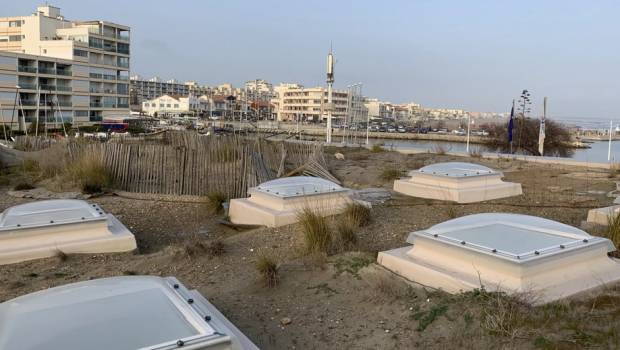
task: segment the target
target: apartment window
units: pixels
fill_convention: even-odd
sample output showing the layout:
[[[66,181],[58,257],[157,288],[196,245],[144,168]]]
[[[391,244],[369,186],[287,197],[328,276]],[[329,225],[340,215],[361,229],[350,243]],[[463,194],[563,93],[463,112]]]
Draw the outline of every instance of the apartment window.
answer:
[[[88,51],[76,49],[74,49],[74,56],[84,57],[88,57]]]
[[[21,19],[16,21],[10,21],[9,23],[9,27],[21,27],[22,23]]]
[[[158,105],[161,107],[159,108],[162,108],[166,106],[163,104]]]
[[[169,108],[171,107],[171,104],[167,104],[166,107]]]
[[[89,111],[85,110],[75,110],[74,113],[75,117],[88,117],[89,115]]]
[[[157,104],[153,103],[152,102],[151,107],[156,107],[156,105]]]
[[[9,38],[10,43],[11,42],[15,42],[23,40],[22,39],[22,35],[13,35],[9,36]]]
[[[125,57],[117,57],[117,66],[119,67],[128,68],[129,66],[129,58]]]
[[[179,104],[174,104],[174,108],[179,108]]]

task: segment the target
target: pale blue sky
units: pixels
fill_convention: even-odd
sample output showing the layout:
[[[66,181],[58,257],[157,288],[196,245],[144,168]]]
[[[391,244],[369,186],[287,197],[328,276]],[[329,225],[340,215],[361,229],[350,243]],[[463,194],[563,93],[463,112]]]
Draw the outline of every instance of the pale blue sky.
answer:
[[[169,0],[165,1],[109,0],[104,1],[58,0],[49,3],[60,7],[67,19],[102,19],[132,26],[132,74],[191,80],[210,85],[228,82],[238,85],[249,79],[263,78],[274,83],[297,82],[311,86],[324,84],[325,56],[332,41],[337,60],[336,71],[336,86],[342,88],[351,83],[364,82],[364,94],[395,102],[415,101],[430,107],[461,108],[478,111],[508,111],[512,100],[524,87],[531,91],[538,112],[544,95],[549,96],[551,114],[559,116],[615,118],[620,115],[618,111],[620,84],[620,1],[412,1],[335,1],[293,1],[289,0],[247,1],[230,0],[210,1]],[[5,1],[0,8],[0,16],[30,14],[40,2],[28,0]]]

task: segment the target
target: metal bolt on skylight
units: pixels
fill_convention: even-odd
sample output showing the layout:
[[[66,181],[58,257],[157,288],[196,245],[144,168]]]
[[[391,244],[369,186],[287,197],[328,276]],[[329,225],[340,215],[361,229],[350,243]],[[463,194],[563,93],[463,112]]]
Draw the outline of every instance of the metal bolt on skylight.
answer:
[[[194,300],[191,298],[190,298],[186,301],[190,304],[193,304]]]
[[[178,284],[174,284],[173,287],[174,289],[178,289],[179,287],[179,285]]]
[[[207,315],[204,317],[205,321],[210,321],[211,320],[211,316]]]
[[[184,346],[184,344],[185,344],[183,340],[178,340],[176,343],[177,346],[180,347]]]

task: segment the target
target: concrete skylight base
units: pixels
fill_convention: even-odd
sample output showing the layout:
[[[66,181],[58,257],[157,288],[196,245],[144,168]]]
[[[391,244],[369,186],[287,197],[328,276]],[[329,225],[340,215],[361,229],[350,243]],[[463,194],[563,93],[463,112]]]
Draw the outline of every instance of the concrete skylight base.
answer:
[[[327,180],[313,177],[299,176],[272,180],[250,189],[248,198],[233,199],[230,201],[229,216],[232,223],[243,225],[259,225],[271,227],[276,227],[291,224],[297,222],[297,216],[302,209],[308,208],[321,215],[327,216],[336,214],[342,211],[352,200],[349,195],[349,190]]]
[[[425,230],[411,233],[407,241],[414,245],[378,253],[378,263],[395,273],[415,282],[451,293],[457,293],[483,287],[488,291],[501,291],[509,294],[525,293],[533,304],[549,302],[620,280],[620,265],[617,260],[608,257],[607,253],[615,250],[613,244],[605,238],[591,236],[576,228],[549,220],[530,216],[511,214],[476,214],[448,221]]]
[[[620,205],[614,205],[614,206],[592,209],[588,211],[587,222],[606,226],[610,223],[607,221],[620,213]]]
[[[99,206],[80,200],[70,200],[64,199],[39,201],[11,207],[0,214],[0,264],[8,264],[28,260],[53,256],[59,252],[67,254],[76,253],[102,253],[131,251],[136,249],[136,241],[132,233],[118,220],[113,215],[105,213]]]
[[[490,168],[475,164],[454,162],[433,164],[410,172],[410,178],[401,179],[394,182],[394,191],[416,197],[457,202],[458,203],[470,203],[521,195],[522,189],[519,183],[502,182],[503,174]]]

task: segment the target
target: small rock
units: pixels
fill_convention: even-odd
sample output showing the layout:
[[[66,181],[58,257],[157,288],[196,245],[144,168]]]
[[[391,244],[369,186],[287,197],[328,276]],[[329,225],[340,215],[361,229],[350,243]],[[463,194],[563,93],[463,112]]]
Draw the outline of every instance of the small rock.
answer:
[[[287,317],[285,317],[281,319],[280,322],[283,325],[288,325],[292,323],[292,320],[289,318]]]
[[[344,160],[345,158],[345,156],[341,153],[335,153],[334,155],[336,159],[340,160]]]

